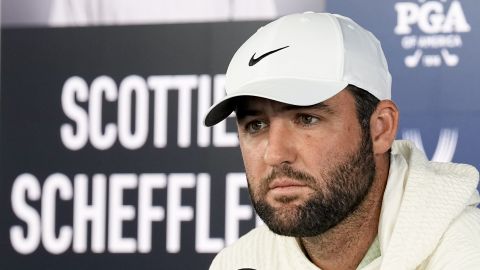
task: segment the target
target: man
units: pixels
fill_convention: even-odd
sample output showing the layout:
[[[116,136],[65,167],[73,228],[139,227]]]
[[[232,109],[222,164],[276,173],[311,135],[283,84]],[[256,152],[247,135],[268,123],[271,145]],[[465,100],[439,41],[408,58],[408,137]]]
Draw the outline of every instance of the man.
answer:
[[[480,269],[480,210],[475,207],[480,201],[477,189],[478,171],[470,165],[428,162],[424,154],[407,141],[394,141],[399,115],[397,107],[391,100],[391,78],[383,52],[377,39],[370,33],[348,18],[330,14],[303,13],[286,16],[259,29],[235,54],[229,66],[226,77],[226,97],[211,108],[205,119],[206,126],[215,125],[235,110],[237,117],[239,139],[252,201],[257,212],[268,227],[259,227],[241,238],[238,242],[222,251],[213,261],[211,269],[404,269]]]

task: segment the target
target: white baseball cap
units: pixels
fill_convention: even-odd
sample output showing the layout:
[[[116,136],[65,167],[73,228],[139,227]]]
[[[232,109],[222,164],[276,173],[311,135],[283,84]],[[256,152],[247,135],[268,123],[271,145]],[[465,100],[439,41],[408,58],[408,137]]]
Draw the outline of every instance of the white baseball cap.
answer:
[[[344,89],[347,85],[352,84],[369,92],[380,100],[391,99],[391,78],[383,51],[379,42],[372,33],[366,30],[349,18],[335,14],[306,12],[302,14],[293,14],[282,17],[262,27],[239,48],[233,57],[227,69],[225,86],[226,95],[222,100],[211,106],[204,120],[205,126],[212,126],[229,116],[235,108],[235,97],[246,96],[252,96],[265,98],[284,103],[300,106],[307,106],[316,104],[328,99]]]

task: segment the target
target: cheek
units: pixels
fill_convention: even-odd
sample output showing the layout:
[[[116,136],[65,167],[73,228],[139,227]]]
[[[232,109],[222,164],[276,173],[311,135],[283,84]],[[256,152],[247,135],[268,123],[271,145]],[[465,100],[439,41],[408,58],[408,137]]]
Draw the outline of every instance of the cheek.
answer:
[[[263,155],[262,153],[262,149],[259,144],[254,145],[250,143],[246,143],[242,140],[240,140],[240,148],[244,164],[245,169],[247,173],[250,177],[257,178],[261,170],[262,164],[262,159]]]
[[[298,161],[299,169],[304,170],[316,178],[321,178],[321,173],[327,170],[337,155],[337,153],[334,153],[333,150],[328,148],[323,145],[320,146],[315,144],[301,151],[301,154],[299,154],[299,159]]]
[[[356,149],[357,142],[357,138],[349,132],[335,132],[333,129],[328,132],[324,132],[315,134],[309,134],[301,137],[302,147],[298,152],[299,161],[300,165],[318,178],[323,173],[330,170],[336,164],[344,160],[346,154],[350,153]]]
[[[262,180],[271,172],[271,168],[264,161],[264,148],[258,143],[253,146],[250,144],[240,142],[240,147],[243,159],[245,170],[246,175],[248,182],[251,194],[256,198],[253,199],[257,200],[265,195],[265,188],[262,184]]]
[[[323,150],[320,153],[323,155],[328,155],[333,153],[350,152],[355,149],[361,140],[361,130],[359,125],[352,122],[346,121],[337,121],[339,122],[332,123],[326,128],[307,138],[310,143],[316,146],[311,148]]]

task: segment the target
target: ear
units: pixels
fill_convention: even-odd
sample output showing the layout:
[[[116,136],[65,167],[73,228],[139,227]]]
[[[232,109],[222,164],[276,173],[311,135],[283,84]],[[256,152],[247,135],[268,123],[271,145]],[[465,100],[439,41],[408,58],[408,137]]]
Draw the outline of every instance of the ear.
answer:
[[[389,100],[381,100],[378,104],[375,110],[370,119],[370,129],[373,145],[373,150],[374,154],[382,154],[387,152],[391,147],[395,138],[398,126],[399,114],[397,107],[393,101]]]

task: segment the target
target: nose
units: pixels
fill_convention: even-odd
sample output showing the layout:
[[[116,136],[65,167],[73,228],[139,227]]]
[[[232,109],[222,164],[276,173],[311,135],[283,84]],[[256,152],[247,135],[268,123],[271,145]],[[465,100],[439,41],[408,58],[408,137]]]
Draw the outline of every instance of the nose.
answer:
[[[276,166],[284,164],[292,164],[296,160],[297,156],[295,145],[294,132],[288,126],[281,122],[270,123],[268,138],[264,153],[264,160],[266,164],[272,166]]]

